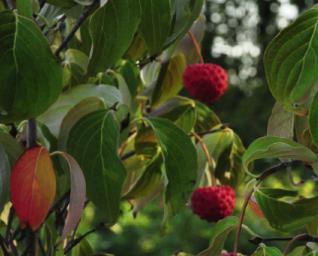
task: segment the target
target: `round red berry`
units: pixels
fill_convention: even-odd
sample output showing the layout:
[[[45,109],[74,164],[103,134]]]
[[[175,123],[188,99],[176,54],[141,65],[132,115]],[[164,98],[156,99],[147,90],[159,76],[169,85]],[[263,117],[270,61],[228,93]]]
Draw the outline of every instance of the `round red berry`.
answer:
[[[183,75],[184,85],[190,96],[196,99],[205,103],[210,104],[219,98],[224,94],[228,87],[228,77],[227,73],[221,66],[214,64],[195,64],[187,67]]]
[[[235,191],[229,186],[211,186],[209,187],[199,188],[194,191],[191,198],[191,206],[193,213],[197,215],[202,219],[206,220],[210,222],[215,222],[224,218],[232,214],[234,209],[236,200]]]

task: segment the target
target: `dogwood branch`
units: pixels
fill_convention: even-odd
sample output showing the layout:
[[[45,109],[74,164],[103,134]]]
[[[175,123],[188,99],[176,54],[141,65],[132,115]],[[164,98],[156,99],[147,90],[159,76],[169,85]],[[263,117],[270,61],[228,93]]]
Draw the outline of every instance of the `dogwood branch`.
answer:
[[[291,250],[293,246],[296,241],[303,240],[305,239],[305,241],[309,238],[308,234],[304,233],[306,234],[302,234],[295,236],[292,240],[291,239],[288,243],[283,253],[284,256],[286,255],[287,256],[288,254]]]
[[[278,172],[279,171],[284,170],[288,167],[293,166],[300,163],[300,161],[292,161],[290,162],[284,162],[271,167],[267,169],[257,178],[257,182],[246,196],[241,211],[239,225],[236,234],[236,238],[234,244],[234,253],[237,253],[239,248],[239,243],[243,224],[246,211],[249,201],[251,198],[256,188],[268,177]]]
[[[255,237],[251,239],[248,241],[255,245],[259,245],[260,243],[275,242],[283,242],[290,241],[294,239],[294,237],[275,237],[265,238],[259,237]],[[301,238],[297,239],[297,241],[310,242],[318,243],[318,237],[311,236],[307,234],[306,236],[302,236]],[[304,235],[303,233],[302,235]]]
[[[60,53],[66,48],[71,40],[74,36],[77,31],[89,16],[98,6],[99,4],[99,0],[95,0],[92,5],[83,12],[80,16],[76,22],[74,26],[70,32],[65,38],[62,42],[61,44],[55,52],[55,56],[58,57],[59,57]]]
[[[200,44],[193,33],[190,31],[189,30],[188,34],[195,48],[197,54],[200,60],[201,64],[204,64],[204,59],[201,52],[201,48]]]
[[[36,146],[37,134],[36,120],[33,118],[32,118],[28,120],[27,127],[27,147],[30,148]]]
[[[194,132],[192,134],[198,141],[207,160],[210,173],[211,177],[211,185],[214,186],[216,185],[216,179],[214,173],[214,167],[215,163],[210,154],[206,145],[200,136]]]

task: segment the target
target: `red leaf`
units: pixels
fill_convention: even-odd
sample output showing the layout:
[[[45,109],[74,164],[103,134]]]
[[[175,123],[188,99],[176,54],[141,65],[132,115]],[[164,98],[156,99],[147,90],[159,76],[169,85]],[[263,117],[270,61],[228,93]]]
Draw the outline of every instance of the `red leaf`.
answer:
[[[52,204],[56,193],[56,178],[49,152],[44,147],[33,147],[35,148],[28,149],[16,162],[12,172],[10,181],[11,199],[17,215],[19,217],[21,224],[28,225],[34,230],[35,230],[43,223]]]

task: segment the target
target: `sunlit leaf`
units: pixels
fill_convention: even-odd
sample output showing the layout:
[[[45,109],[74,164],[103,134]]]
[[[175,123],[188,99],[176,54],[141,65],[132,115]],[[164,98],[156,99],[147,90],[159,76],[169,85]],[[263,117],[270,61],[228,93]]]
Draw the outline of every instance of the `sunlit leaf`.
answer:
[[[183,82],[182,77],[184,71],[186,67],[186,62],[185,58],[183,54],[179,54],[170,59],[168,63],[163,65],[162,68],[164,71],[160,71],[160,74],[152,96],[152,105],[155,107],[175,96],[179,93],[183,86]]]
[[[150,114],[150,116],[155,117],[159,117],[168,119],[174,122],[176,125],[187,133],[190,133],[194,126],[196,121],[196,111],[195,106],[196,106],[194,101],[188,98],[178,96],[171,99],[162,104],[157,108],[153,110]]]
[[[239,221],[237,217],[228,217],[216,223],[212,230],[212,237],[209,248],[208,248],[197,255],[198,256],[213,256],[220,255],[221,252],[223,248],[225,242],[228,237],[228,236],[232,231],[236,230],[239,224]]]
[[[273,228],[283,231],[294,231],[302,228],[308,223],[312,221],[317,214],[318,208],[318,197],[308,198],[310,199],[305,198],[299,199],[292,201],[283,200],[283,197],[289,197],[295,194],[291,191],[277,190],[277,194],[274,189],[268,190],[260,189],[256,191],[255,196],[260,207],[265,217]]]
[[[268,247],[264,245],[262,245],[251,255],[254,256],[283,256],[282,252],[278,249],[273,247]]]
[[[268,136],[266,136],[257,139],[250,145],[244,154],[243,159],[243,165],[246,171],[252,175],[256,175],[256,176],[260,174],[260,170],[250,170],[249,165],[254,161],[259,159],[270,158],[279,158],[287,161],[291,159],[305,161],[311,164],[317,172],[317,163],[318,159],[316,155],[308,148],[298,143],[288,139]]]
[[[272,113],[269,119],[268,124],[267,131],[267,135],[272,136],[290,138],[292,139],[294,134],[294,118],[295,120],[294,114],[285,110],[283,106],[279,102],[278,104],[277,102],[273,108]]]
[[[59,132],[60,126],[63,119],[69,110],[84,99],[91,97],[98,97],[104,101],[106,105],[111,106],[117,103],[122,103],[122,95],[116,87],[102,84],[101,85],[83,84],[75,87],[61,94],[57,101],[44,113],[39,117],[39,120],[47,125],[53,135],[57,136]]]
[[[266,77],[271,91],[276,100],[285,105],[286,108],[297,112],[299,107],[303,107],[304,101],[310,96],[311,91],[318,79],[317,73],[312,71],[318,69],[318,55],[315,49],[318,44],[318,35],[317,31],[318,23],[318,6],[316,5],[309,10],[303,13],[296,21],[286,28],[275,37],[269,45],[266,50],[264,58]]]

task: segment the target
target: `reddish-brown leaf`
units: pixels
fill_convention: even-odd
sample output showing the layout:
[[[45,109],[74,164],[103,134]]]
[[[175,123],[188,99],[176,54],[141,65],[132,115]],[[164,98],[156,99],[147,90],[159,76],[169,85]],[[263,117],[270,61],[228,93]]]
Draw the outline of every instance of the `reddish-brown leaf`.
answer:
[[[35,230],[43,223],[52,204],[56,193],[56,178],[49,152],[44,147],[34,147],[27,150],[17,161],[12,171],[10,182],[11,200],[15,209],[16,213],[20,220],[21,224],[28,226]]]

